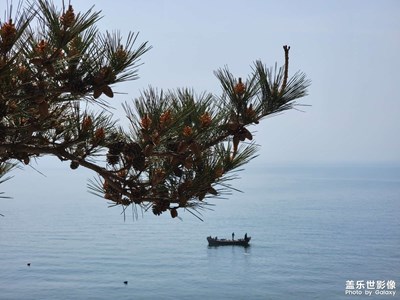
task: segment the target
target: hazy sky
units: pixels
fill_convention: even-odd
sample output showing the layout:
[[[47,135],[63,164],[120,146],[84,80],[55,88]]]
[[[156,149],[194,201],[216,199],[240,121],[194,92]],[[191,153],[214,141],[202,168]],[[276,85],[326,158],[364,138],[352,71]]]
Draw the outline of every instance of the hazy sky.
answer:
[[[199,93],[206,90],[220,95],[220,87],[212,71],[227,65],[237,77],[247,77],[255,60],[260,59],[268,65],[283,64],[283,45],[290,44],[290,74],[302,69],[312,81],[308,96],[301,99],[301,103],[312,105],[304,108],[305,112],[292,111],[267,119],[256,128],[255,139],[261,146],[259,162],[400,162],[400,98],[398,93],[400,62],[400,0],[383,0],[289,1],[265,1],[205,0],[201,1],[175,0],[142,1],[74,0],[75,10],[85,10],[95,3],[95,10],[101,10],[104,17],[98,24],[102,31],[119,29],[126,36],[128,31],[140,31],[139,42],[148,41],[154,48],[143,57],[139,80],[119,86],[115,89],[128,94],[113,100],[118,108],[116,115],[123,113],[119,102],[134,99],[144,89],[150,85],[161,88],[192,87]],[[0,6],[4,12],[5,1]]]

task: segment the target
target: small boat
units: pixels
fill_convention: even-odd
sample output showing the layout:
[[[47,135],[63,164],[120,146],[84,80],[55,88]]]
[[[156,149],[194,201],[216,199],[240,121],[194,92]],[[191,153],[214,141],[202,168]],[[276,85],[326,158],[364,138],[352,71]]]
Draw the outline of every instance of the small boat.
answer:
[[[210,236],[206,238],[210,246],[219,246],[232,245],[245,246],[245,247],[249,246],[249,242],[251,238],[246,236],[242,239],[219,239],[216,237],[214,238]]]

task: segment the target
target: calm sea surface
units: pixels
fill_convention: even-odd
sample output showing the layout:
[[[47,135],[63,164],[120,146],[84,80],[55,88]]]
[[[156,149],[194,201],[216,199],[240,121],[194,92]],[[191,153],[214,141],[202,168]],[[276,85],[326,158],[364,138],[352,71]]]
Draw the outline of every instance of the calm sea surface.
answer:
[[[120,208],[108,208],[105,201],[86,192],[86,180],[91,175],[68,170],[46,171],[47,179],[32,170],[16,171],[14,179],[0,186],[13,200],[0,199],[0,213],[6,216],[0,218],[0,299],[243,299],[400,299],[400,167],[384,165],[303,166],[251,165],[241,175],[235,186],[245,193],[236,192],[224,199],[213,199],[214,211],[203,211],[203,223],[186,211],[179,212],[181,219],[171,219],[168,213],[157,218],[149,212],[133,221],[131,209],[127,212],[125,222]],[[375,294],[376,285],[371,297],[345,294],[347,281],[375,281],[394,281],[397,285],[392,291],[396,292],[395,296]],[[247,248],[229,246],[213,248],[208,247],[206,239],[208,235],[230,238],[232,231],[239,238],[246,233],[252,237],[251,246]],[[365,292],[367,287],[358,289]]]

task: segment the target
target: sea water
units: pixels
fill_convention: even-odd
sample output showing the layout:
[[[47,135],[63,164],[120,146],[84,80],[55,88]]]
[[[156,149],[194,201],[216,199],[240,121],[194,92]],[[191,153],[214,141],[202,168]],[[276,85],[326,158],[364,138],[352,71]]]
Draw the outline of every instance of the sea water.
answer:
[[[120,208],[109,208],[106,201],[87,193],[85,180],[90,174],[68,170],[50,169],[45,171],[45,177],[30,169],[14,172],[15,178],[0,186],[12,199],[0,199],[0,245],[0,299],[245,299],[400,299],[400,167],[387,165],[277,165],[259,164],[250,166],[240,174],[241,178],[231,183],[244,193],[234,192],[222,199],[209,199],[212,210],[201,211],[203,222],[188,212],[179,211],[179,218],[172,219],[167,213],[157,217],[148,212],[127,210],[124,217]],[[251,246],[246,248],[236,246],[208,247],[206,239],[208,235],[230,238],[233,231],[237,239],[247,234],[252,237]]]

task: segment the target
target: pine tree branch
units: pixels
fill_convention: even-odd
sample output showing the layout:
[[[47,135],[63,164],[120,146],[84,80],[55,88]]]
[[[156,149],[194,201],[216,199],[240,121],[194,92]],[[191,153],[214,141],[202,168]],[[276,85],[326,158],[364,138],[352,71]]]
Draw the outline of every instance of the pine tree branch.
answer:
[[[123,107],[130,123],[129,133],[112,121],[111,106],[104,96],[110,98],[114,97],[114,84],[137,79],[141,58],[151,47],[144,43],[137,45],[138,33],[132,33],[124,40],[118,31],[101,34],[95,25],[102,17],[91,9],[84,13],[76,13],[71,5],[59,10],[48,0],[40,0],[35,4],[28,7],[15,24],[11,19],[0,25],[0,177],[9,171],[5,166],[12,161],[19,161],[29,165],[30,159],[48,155],[56,156],[62,161],[69,161],[71,169],[76,169],[80,166],[93,171],[99,177],[89,185],[91,192],[123,207],[137,205],[158,215],[168,210],[172,217],[178,217],[177,208],[187,209],[198,217],[198,210],[208,206],[206,199],[223,195],[238,189],[230,182],[236,178],[237,171],[256,156],[258,148],[248,127],[258,123],[267,116],[295,108],[297,99],[305,96],[310,82],[301,71],[289,78],[289,46],[284,46],[284,63],[283,67],[268,68],[260,61],[255,62],[251,74],[245,79],[233,75],[227,67],[214,72],[222,88],[222,95],[218,97],[209,93],[196,94],[193,90],[187,89],[160,91],[149,87],[131,104],[125,103]],[[90,112],[87,106],[93,106],[105,110],[99,113]],[[37,22],[38,26],[32,27],[33,22]]]

